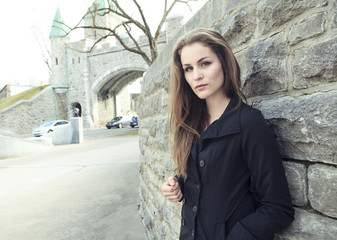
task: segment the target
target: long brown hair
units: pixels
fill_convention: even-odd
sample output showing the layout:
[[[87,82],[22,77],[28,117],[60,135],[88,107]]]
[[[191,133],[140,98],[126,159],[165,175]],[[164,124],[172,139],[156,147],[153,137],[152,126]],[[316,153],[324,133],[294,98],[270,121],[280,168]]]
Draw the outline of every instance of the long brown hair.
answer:
[[[220,60],[224,74],[224,82],[223,89],[227,97],[230,98],[237,94],[239,101],[238,107],[245,98],[240,88],[240,69],[236,59],[232,51],[223,37],[218,32],[208,29],[196,29],[186,35],[178,40],[173,50],[170,77],[170,131],[173,136],[173,145],[172,147],[173,157],[176,169],[175,170],[178,176],[186,177],[187,163],[193,141],[197,140],[208,125],[209,117],[206,106],[206,101],[197,97],[188,84],[184,76],[184,71],[181,62],[181,51],[184,46],[197,42],[201,43],[205,46],[210,47]]]

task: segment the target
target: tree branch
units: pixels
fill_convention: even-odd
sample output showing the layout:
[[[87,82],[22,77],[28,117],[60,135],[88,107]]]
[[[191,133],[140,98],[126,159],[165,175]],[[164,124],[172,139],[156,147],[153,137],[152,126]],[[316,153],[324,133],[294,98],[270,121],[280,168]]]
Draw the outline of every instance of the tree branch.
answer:
[[[191,9],[189,2],[199,0],[174,0],[169,4],[169,0],[165,0],[162,16],[154,34],[154,36],[152,36],[150,27],[141,6],[138,2],[138,0],[132,0],[132,2],[136,8],[141,20],[139,21],[128,14],[125,8],[120,5],[120,1],[116,0],[105,0],[108,5],[107,7],[99,8],[97,4],[90,6],[87,11],[80,20],[74,27],[71,27],[62,22],[57,22],[66,26],[69,30],[66,34],[66,36],[77,29],[90,29],[106,31],[106,34],[95,41],[89,52],[91,52],[96,45],[103,40],[109,37],[115,37],[126,50],[140,55],[150,66],[155,59],[158,57],[158,51],[157,47],[161,32],[167,18],[174,8],[177,3],[185,4]],[[150,55],[146,53],[142,50],[142,47],[136,39],[132,32],[135,28],[139,29],[147,38],[150,50]],[[108,16],[106,15],[112,14],[121,18],[121,22],[115,26],[99,26],[98,18]],[[131,45],[123,40],[120,29],[131,39]],[[83,24],[87,21],[87,18],[93,19],[91,24],[87,26]]]

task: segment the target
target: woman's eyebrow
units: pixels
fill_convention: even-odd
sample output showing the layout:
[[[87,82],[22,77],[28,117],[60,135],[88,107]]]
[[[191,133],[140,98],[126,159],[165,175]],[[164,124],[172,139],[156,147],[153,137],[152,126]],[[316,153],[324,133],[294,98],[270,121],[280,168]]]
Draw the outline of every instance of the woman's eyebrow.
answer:
[[[207,57],[203,57],[198,60],[197,63],[199,63],[208,58],[210,57],[205,56]],[[192,64],[187,63],[186,64],[182,64],[182,66],[189,66]]]

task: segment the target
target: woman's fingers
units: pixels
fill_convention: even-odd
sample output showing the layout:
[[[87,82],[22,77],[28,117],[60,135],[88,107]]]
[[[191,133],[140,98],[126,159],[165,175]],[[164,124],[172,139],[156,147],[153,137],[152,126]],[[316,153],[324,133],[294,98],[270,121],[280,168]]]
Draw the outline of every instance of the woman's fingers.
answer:
[[[175,177],[171,176],[170,176],[167,181],[170,186],[174,186],[177,182],[177,179]]]
[[[180,200],[182,196],[181,190],[178,182],[176,178],[171,176],[168,179],[165,183],[162,184],[162,191],[164,196],[169,200],[175,202]]]

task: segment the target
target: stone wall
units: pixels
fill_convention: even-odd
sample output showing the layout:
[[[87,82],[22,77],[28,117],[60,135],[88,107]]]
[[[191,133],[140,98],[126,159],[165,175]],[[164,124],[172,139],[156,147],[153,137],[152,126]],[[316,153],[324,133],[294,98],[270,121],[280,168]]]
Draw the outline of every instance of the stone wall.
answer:
[[[336,239],[337,225],[337,79],[337,0],[309,0],[305,1],[273,0],[209,0],[201,10],[186,24],[167,46],[147,72],[143,81],[138,113],[141,119],[139,132],[141,157],[140,178],[141,187],[140,192],[141,202],[140,213],[147,232],[148,239],[177,239],[180,226],[180,203],[171,203],[163,197],[160,189],[161,185],[172,173],[172,162],[169,145],[168,118],[168,88],[171,51],[175,40],[186,32],[199,27],[210,27],[220,32],[230,44],[240,64],[242,73],[242,86],[249,103],[261,111],[275,132],[282,156],[295,210],[295,219],[291,226],[275,236],[275,239]]]
[[[0,135],[9,136],[16,136],[31,133],[33,129],[48,121],[57,119],[57,107],[56,99],[59,98],[58,94],[53,91],[52,87],[47,87],[40,93],[35,96],[29,100],[24,100],[20,101],[13,105],[7,108],[0,111],[0,120],[1,124],[0,131]]]

